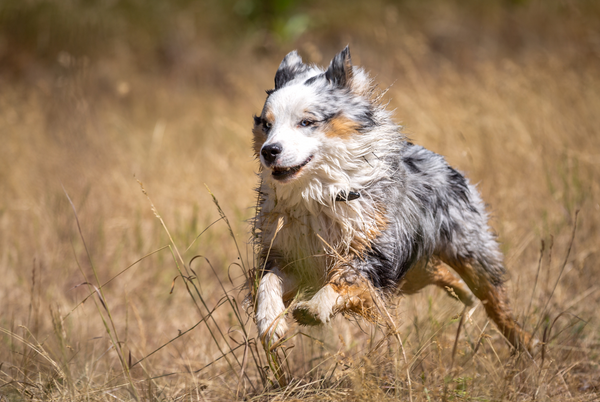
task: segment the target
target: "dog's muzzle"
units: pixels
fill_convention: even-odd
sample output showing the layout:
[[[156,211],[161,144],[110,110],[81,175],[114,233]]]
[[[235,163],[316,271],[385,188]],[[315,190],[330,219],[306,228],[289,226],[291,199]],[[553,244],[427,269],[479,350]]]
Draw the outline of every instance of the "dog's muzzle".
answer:
[[[283,149],[280,143],[276,143],[263,146],[261,150],[261,155],[268,166],[272,165],[276,160],[278,156],[282,153]]]

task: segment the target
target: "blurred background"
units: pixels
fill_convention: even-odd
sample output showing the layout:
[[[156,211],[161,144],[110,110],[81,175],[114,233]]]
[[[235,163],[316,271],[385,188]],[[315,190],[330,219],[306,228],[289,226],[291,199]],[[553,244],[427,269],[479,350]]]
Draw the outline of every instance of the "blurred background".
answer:
[[[252,116],[260,111],[282,57],[296,48],[306,62],[327,65],[333,56],[349,43],[354,63],[370,71],[411,140],[440,154],[477,184],[486,201],[510,271],[509,290],[517,319],[548,343],[541,359],[516,362],[480,308],[464,327],[453,352],[461,305],[434,288],[401,300],[397,310],[410,366],[414,401],[445,397],[526,400],[592,400],[600,391],[599,325],[600,227],[600,2],[589,0],[375,0],[369,1],[217,0],[1,0],[0,13],[0,398],[111,400],[110,392],[126,400],[142,392],[150,399],[265,397],[265,362],[245,363],[243,348],[224,354],[255,336],[253,325],[242,308],[244,272],[254,266],[248,221],[254,214],[257,163],[251,151]],[[306,382],[326,376],[318,397],[372,399],[407,393],[407,378],[388,370],[389,362],[374,352],[373,331],[340,319],[330,328],[312,334],[319,344],[299,337],[289,356],[289,374]],[[174,248],[179,250],[197,292],[194,300],[186,290]],[[156,217],[137,180],[142,183],[173,240]],[[385,372],[373,377],[355,375],[357,368]],[[230,223],[225,225],[207,187],[211,190]],[[193,327],[212,310],[212,324]],[[316,398],[317,392],[309,387],[297,398]],[[227,291],[236,308],[221,304]],[[216,341],[210,336],[217,328],[225,334]]]

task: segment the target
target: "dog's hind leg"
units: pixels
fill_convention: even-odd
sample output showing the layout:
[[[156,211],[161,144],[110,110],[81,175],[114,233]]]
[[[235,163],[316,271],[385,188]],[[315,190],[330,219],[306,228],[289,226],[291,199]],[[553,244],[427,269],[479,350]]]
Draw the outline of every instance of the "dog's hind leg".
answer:
[[[456,271],[466,283],[477,298],[480,299],[484,307],[489,318],[493,320],[499,329],[510,343],[517,349],[526,348],[531,348],[531,335],[522,329],[514,318],[510,309],[505,287],[502,281],[487,270],[482,263],[472,258],[450,258],[447,256],[441,256],[442,260]]]
[[[437,260],[424,266],[420,265],[414,267],[407,272],[399,286],[400,293],[410,295],[418,292],[428,285],[433,284],[445,290],[452,298],[457,298],[466,305],[472,307],[475,301],[473,294],[463,280],[453,274],[441,261]]]

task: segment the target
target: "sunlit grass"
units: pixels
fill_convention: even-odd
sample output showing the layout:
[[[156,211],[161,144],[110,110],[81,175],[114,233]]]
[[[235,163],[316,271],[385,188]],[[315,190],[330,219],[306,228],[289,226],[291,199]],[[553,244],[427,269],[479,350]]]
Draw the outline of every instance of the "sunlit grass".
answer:
[[[19,78],[0,74],[0,268],[3,275],[0,284],[0,396],[12,400],[201,400],[208,399],[407,400],[422,401],[445,400],[588,401],[598,397],[600,361],[599,288],[594,278],[599,275],[600,207],[600,76],[598,68],[596,9],[588,5],[543,6],[535,1],[524,5],[457,6],[454,2],[408,2],[401,7],[382,2],[370,7],[352,3],[345,9],[314,8],[301,11],[314,16],[315,26],[294,44],[276,45],[257,34],[232,52],[210,45],[198,71],[197,60],[179,59],[169,68],[141,68],[124,53],[86,61],[76,55],[64,55],[53,68],[42,67]],[[257,164],[251,152],[251,116],[259,111],[281,57],[294,47],[309,61],[323,63],[349,42],[354,60],[371,71],[382,88],[389,87],[390,106],[412,140],[442,154],[479,186],[505,253],[513,311],[521,323],[546,343],[533,357],[512,353],[480,306],[471,317],[461,318],[462,305],[432,287],[415,296],[397,299],[388,307],[393,325],[377,326],[340,317],[329,327],[313,330],[294,327],[278,358],[288,385],[282,388],[256,337],[246,279],[254,265],[248,220],[254,215]],[[324,22],[333,13],[354,23]],[[202,37],[189,42],[191,52],[202,48]]]

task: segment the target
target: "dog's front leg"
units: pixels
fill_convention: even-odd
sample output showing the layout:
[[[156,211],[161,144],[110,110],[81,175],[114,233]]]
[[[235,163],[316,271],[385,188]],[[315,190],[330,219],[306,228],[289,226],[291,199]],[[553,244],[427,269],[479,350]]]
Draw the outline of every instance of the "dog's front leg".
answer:
[[[296,321],[303,325],[317,325],[329,322],[338,310],[338,305],[341,301],[342,296],[338,293],[335,290],[331,284],[327,284],[316,293],[310,300],[298,302],[294,308],[293,315]]]
[[[298,302],[294,308],[293,315],[296,321],[303,325],[316,325],[327,323],[338,313],[347,311],[368,317],[372,315],[372,309],[374,305],[370,287],[367,281],[362,275],[351,272],[344,273],[334,273],[331,280],[313,296],[310,300]]]
[[[290,292],[293,287],[293,284],[290,278],[282,273],[277,267],[272,267],[269,271],[264,274],[259,283],[257,294],[256,320],[260,339],[265,346],[269,348],[282,338],[287,330],[287,325],[285,319],[285,306],[283,298],[285,294]]]

